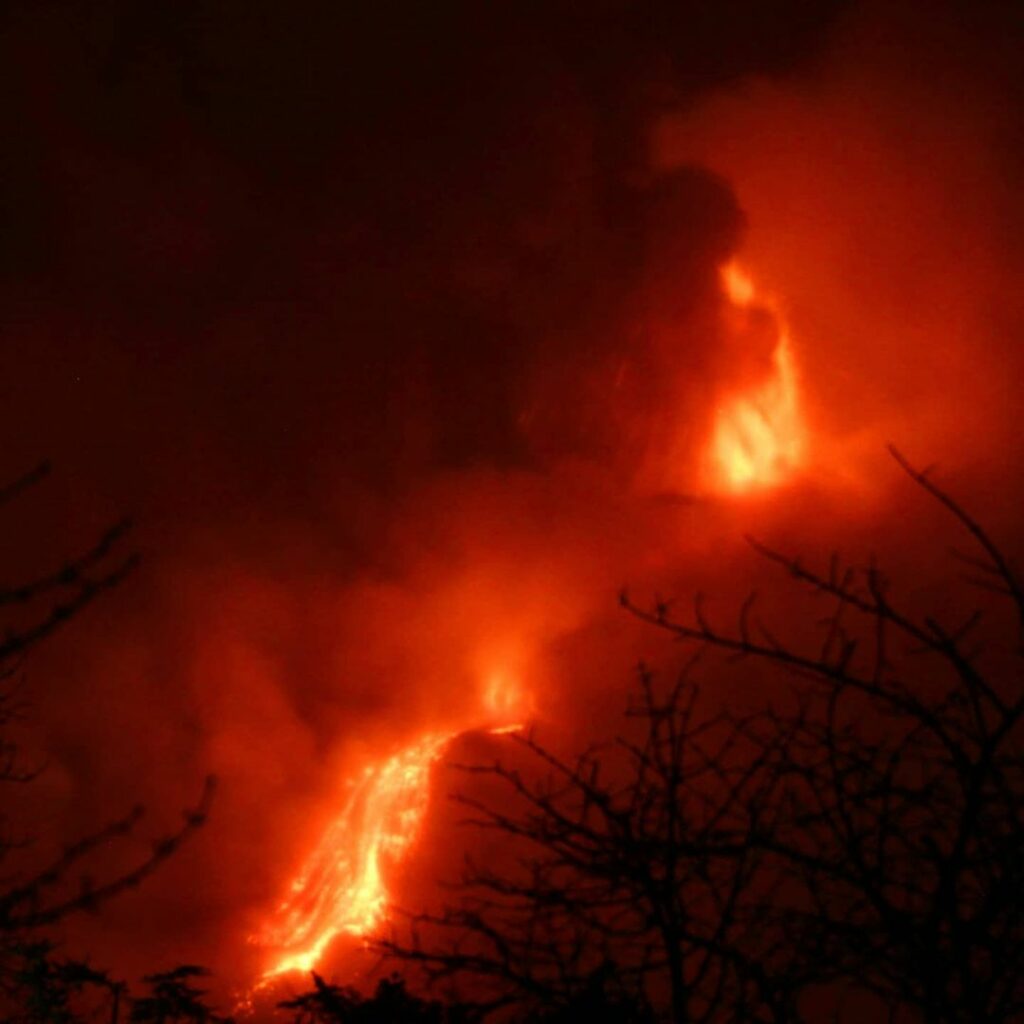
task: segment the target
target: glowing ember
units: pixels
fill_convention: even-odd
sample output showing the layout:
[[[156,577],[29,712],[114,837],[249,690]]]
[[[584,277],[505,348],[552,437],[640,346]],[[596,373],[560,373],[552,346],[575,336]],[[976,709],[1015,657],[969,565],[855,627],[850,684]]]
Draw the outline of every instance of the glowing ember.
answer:
[[[775,304],[759,295],[751,278],[732,262],[721,269],[722,286],[735,313],[741,317],[756,315],[769,320],[776,332],[769,373],[743,390],[732,394],[719,406],[715,419],[710,448],[712,486],[716,489],[739,492],[777,485],[787,478],[802,462],[805,454],[805,432],[800,406],[797,374],[787,325]]]
[[[371,932],[383,919],[387,909],[387,871],[401,859],[417,837],[429,803],[429,771],[457,732],[430,733],[395,755],[367,767],[342,810],[328,828],[276,911],[276,921],[253,939],[260,944],[281,951],[265,978],[289,971],[313,969],[332,940],[342,934],[359,936]]]

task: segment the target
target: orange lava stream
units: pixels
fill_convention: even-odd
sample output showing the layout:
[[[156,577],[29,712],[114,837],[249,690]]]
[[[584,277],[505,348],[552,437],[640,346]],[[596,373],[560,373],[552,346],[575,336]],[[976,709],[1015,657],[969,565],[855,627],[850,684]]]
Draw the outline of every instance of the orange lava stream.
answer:
[[[807,445],[793,348],[786,322],[775,303],[759,295],[751,278],[733,262],[720,270],[723,288],[735,312],[768,314],[775,324],[776,338],[769,374],[741,391],[732,393],[719,405],[715,419],[710,448],[712,487],[717,490],[738,493],[779,485],[804,462]]]
[[[367,766],[347,802],[329,826],[275,911],[275,921],[254,938],[261,945],[282,951],[265,975],[265,979],[292,970],[313,970],[328,945],[340,934],[366,935],[382,922],[387,910],[386,870],[400,861],[418,835],[429,801],[429,777],[431,769],[458,731],[430,733],[392,756]]]
[[[426,733],[393,755],[367,765],[339,813],[334,817],[272,914],[272,918],[250,941],[273,952],[273,961],[263,974],[257,990],[277,976],[292,971],[314,970],[331,943],[342,934],[361,938],[374,932],[385,921],[389,908],[388,873],[403,860],[419,836],[430,801],[430,774],[448,745],[466,729],[462,727]],[[515,677],[500,670],[487,677],[481,695],[481,727],[496,735],[517,731],[522,727],[516,717],[529,705]]]

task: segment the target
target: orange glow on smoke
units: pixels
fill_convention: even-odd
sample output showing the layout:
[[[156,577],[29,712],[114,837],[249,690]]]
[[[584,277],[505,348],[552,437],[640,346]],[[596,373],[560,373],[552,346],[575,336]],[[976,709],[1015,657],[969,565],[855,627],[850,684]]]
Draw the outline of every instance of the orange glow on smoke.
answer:
[[[756,295],[756,291],[752,279],[733,261],[725,266],[720,271],[721,280],[727,296],[735,306],[743,307],[751,305]]]
[[[741,389],[726,396],[717,408],[710,447],[710,482],[713,489],[737,493],[779,485],[805,461],[806,435],[800,404],[798,381],[792,344],[786,323],[775,303],[759,295],[751,278],[733,262],[721,269],[722,286],[730,305],[729,311],[741,330],[748,318],[755,316],[772,324],[775,340],[768,372]]]
[[[522,719],[532,714],[532,703],[529,696],[524,690],[517,676],[505,669],[495,669],[486,676],[481,696],[484,715],[491,722],[496,723],[490,730],[517,728]]]

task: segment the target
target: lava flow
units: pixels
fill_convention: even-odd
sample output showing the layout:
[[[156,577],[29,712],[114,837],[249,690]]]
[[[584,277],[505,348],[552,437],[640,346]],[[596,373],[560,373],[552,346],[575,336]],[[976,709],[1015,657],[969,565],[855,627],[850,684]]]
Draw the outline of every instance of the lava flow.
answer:
[[[797,372],[788,327],[776,303],[758,294],[752,279],[733,262],[721,270],[722,285],[730,304],[729,312],[738,331],[750,329],[750,321],[756,320],[768,325],[774,336],[770,367],[759,379],[724,397],[717,410],[710,450],[712,484],[716,489],[738,493],[779,484],[800,465],[805,455],[806,439],[799,401]]]
[[[330,825],[277,908],[275,921],[255,938],[262,945],[283,950],[265,978],[291,970],[312,970],[332,940],[342,934],[365,935],[380,923],[387,908],[386,872],[407,852],[417,836],[429,801],[429,772],[457,732],[430,733],[390,757],[367,766],[343,808]]]
[[[465,728],[428,732],[392,755],[366,766],[339,813],[329,825],[275,910],[273,920],[251,939],[258,945],[276,951],[276,958],[263,975],[264,982],[291,970],[313,970],[332,941],[341,935],[368,936],[385,920],[389,905],[388,874],[403,861],[418,837],[430,800],[430,772],[447,747]],[[513,717],[527,706],[517,680],[505,672],[495,672],[487,678],[481,696],[481,727],[499,735],[522,727]]]

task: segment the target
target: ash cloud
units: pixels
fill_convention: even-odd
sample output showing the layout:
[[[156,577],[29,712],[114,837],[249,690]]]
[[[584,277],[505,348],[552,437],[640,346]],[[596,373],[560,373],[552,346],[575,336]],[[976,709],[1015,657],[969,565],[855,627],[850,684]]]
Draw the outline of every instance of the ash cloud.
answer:
[[[774,5],[601,5],[584,18],[559,5],[485,12],[474,4],[339,14],[336,4],[311,4],[299,17],[275,4],[96,4],[88,14],[36,3],[12,14],[4,56],[22,88],[7,91],[8,138],[2,292],[8,313],[0,354],[3,430],[11,475],[46,453],[60,476],[15,513],[12,573],[71,550],[124,511],[136,516],[145,570],[31,662],[38,746],[54,760],[42,783],[38,825],[69,838],[142,798],[158,818],[189,802],[208,769],[224,783],[208,830],[141,891],[71,933],[99,958],[130,971],[155,970],[161,960],[204,960],[236,977],[253,966],[243,938],[312,842],[353,764],[449,713],[471,716],[481,657],[519,658],[553,719],[572,720],[579,688],[595,693],[592,720],[566,723],[581,735],[615,721],[630,664],[647,643],[616,618],[614,592],[626,579],[677,590],[742,591],[750,563],[736,554],[752,521],[796,545],[828,542],[851,519],[825,477],[775,506],[687,503],[700,429],[730,371],[716,324],[717,266],[739,248],[787,301],[821,429],[860,486],[882,447],[972,366],[965,402],[913,435],[923,460],[948,453],[977,488],[992,447],[1007,446],[1010,419],[999,360],[1012,357],[1014,244],[1009,168],[1020,156],[1004,108],[1020,91],[1006,51],[990,59],[1005,22],[947,12],[917,34],[922,8]],[[889,477],[866,503],[868,520],[889,508]]]

